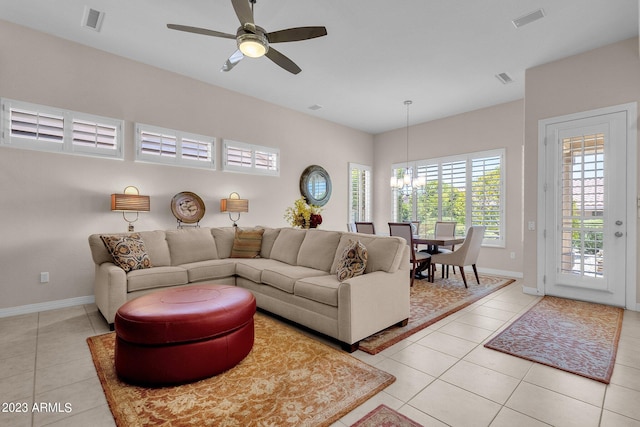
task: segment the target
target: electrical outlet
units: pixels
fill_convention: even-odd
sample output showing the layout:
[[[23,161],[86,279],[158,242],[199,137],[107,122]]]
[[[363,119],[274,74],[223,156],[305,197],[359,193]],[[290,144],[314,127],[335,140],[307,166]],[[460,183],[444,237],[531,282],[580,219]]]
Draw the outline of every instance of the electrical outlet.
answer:
[[[515,259],[516,257],[516,253],[514,252],[510,252],[510,257],[511,259]]]
[[[535,231],[535,221],[529,221],[528,224],[528,230],[531,231]]]
[[[41,272],[40,275],[40,283],[48,283],[49,281],[49,272]]]

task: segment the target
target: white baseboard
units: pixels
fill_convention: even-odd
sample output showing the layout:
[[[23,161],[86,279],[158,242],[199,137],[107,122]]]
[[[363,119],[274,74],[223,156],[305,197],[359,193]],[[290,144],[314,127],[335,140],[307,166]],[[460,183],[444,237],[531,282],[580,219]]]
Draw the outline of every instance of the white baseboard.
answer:
[[[482,268],[478,268],[478,272],[490,275],[494,275],[503,276],[514,278],[523,278],[523,273],[521,272],[508,271],[504,270],[490,269]],[[467,275],[470,273],[467,273],[468,268],[465,268],[465,275]],[[473,274],[472,270],[470,274]]]
[[[538,296],[542,296],[543,294],[536,288],[538,287],[531,287],[523,286],[523,293],[530,295]]]
[[[85,296],[46,302],[13,307],[0,309],[0,318],[45,311],[73,306],[96,303],[94,294],[89,296]]]

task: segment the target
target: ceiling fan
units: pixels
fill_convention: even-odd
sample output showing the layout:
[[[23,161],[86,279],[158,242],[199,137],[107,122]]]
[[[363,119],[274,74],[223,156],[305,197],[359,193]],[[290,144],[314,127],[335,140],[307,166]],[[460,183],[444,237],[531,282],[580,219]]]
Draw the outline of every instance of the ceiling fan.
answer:
[[[327,32],[325,26],[299,27],[286,29],[268,33],[261,27],[256,25],[253,18],[253,10],[256,0],[230,0],[241,25],[235,35],[207,29],[189,26],[173,24],[166,25],[170,29],[223,38],[236,39],[238,49],[227,60],[220,71],[229,71],[246,56],[257,58],[265,55],[276,64],[286,70],[297,75],[301,70],[292,60],[270,46],[275,43],[299,41],[325,36]]]

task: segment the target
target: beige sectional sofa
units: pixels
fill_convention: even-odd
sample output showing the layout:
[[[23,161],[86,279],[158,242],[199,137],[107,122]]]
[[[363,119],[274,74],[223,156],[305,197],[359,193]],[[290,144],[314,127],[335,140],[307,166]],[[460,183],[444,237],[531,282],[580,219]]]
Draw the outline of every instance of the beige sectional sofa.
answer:
[[[194,228],[160,231],[139,231],[152,267],[127,271],[116,265],[99,234],[93,234],[88,238],[95,266],[95,298],[97,306],[109,324],[113,324],[117,309],[128,300],[156,290],[199,282],[205,282],[234,285],[248,289],[254,294],[259,308],[305,326],[340,341],[345,349],[352,351],[356,349],[360,340],[392,325],[405,323],[409,317],[409,252],[407,243],[400,238],[315,229],[265,228],[259,245],[259,256],[255,258],[231,258],[236,230],[232,227],[224,228]],[[336,273],[345,248],[351,241],[359,241],[366,247],[368,257],[364,274],[340,282]]]

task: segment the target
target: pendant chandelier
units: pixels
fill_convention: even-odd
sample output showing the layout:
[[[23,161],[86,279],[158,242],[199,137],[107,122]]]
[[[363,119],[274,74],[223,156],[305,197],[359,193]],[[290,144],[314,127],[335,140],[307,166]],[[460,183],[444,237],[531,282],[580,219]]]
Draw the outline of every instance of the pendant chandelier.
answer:
[[[403,102],[406,106],[407,113],[406,130],[406,166],[404,174],[402,178],[398,178],[397,176],[391,176],[390,183],[391,188],[396,190],[405,197],[410,195],[415,191],[424,187],[425,185],[425,177],[417,177],[417,170],[409,166],[409,107],[412,103],[411,99]]]

